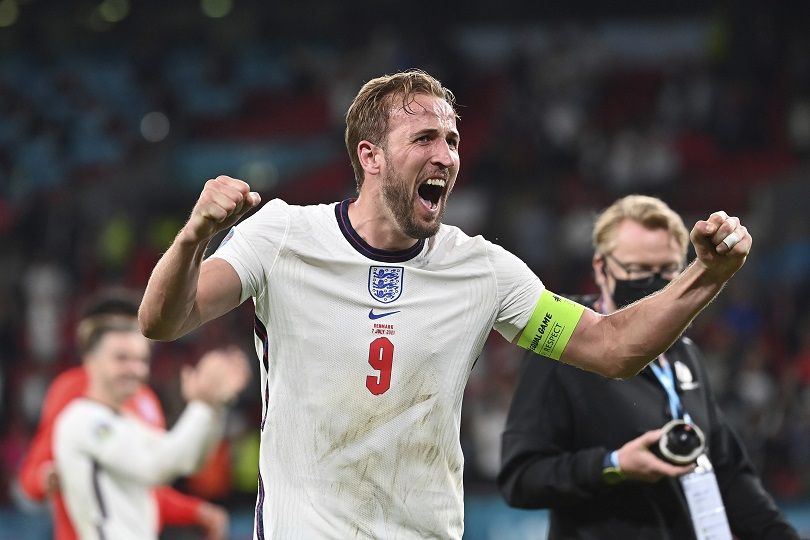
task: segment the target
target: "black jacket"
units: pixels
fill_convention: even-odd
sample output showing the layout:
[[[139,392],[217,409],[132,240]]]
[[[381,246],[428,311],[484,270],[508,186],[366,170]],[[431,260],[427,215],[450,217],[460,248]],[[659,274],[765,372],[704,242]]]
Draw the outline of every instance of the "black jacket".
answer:
[[[654,484],[630,481],[608,486],[601,479],[604,456],[647,431],[662,427],[671,417],[665,391],[648,366],[636,377],[625,380],[613,380],[529,353],[524,361],[502,440],[502,466],[498,479],[499,488],[510,505],[522,508],[551,508],[549,539],[686,540],[695,538],[686,501],[677,479],[665,478]],[[678,383],[678,392],[685,410],[706,435],[708,455],[714,467],[732,531],[740,540],[799,539],[798,534],[787,522],[761,484],[738,438],[725,420],[714,399],[700,352],[691,340],[681,337],[666,354],[670,363],[681,362],[692,373],[693,383]],[[592,303],[593,298],[577,298],[583,304]]]

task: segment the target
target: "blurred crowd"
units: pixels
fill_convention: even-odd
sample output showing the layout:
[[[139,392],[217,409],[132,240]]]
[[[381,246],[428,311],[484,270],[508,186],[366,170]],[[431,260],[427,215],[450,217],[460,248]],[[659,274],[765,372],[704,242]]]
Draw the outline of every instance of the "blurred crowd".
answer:
[[[65,25],[46,24],[47,8],[21,2],[17,22],[0,30],[0,371],[0,505],[22,504],[12,478],[35,426],[45,390],[55,375],[77,361],[72,339],[78,305],[91,292],[108,283],[143,289],[152,266],[184,221],[204,181],[221,173],[243,178],[267,200],[276,196],[300,205],[352,197],[354,181],[342,141],[343,114],[354,93],[370,76],[418,66],[439,77],[458,96],[463,166],[444,221],[498,242],[522,257],[554,292],[595,293],[590,273],[590,230],[595,214],[619,196],[638,192],[662,197],[691,224],[719,208],[746,221],[755,241],[749,263],[687,332],[706,352],[716,395],[745,442],[769,490],[784,502],[810,498],[810,293],[810,79],[810,37],[804,32],[810,9],[800,2],[778,13],[744,2],[725,9],[652,19],[460,21],[442,29],[392,18],[379,25],[325,8],[302,33],[279,27],[294,14],[239,7],[213,18],[186,6],[162,19],[150,2],[131,8],[120,21],[54,4]],[[462,422],[467,491],[494,491],[501,431],[513,389],[520,352],[493,335],[470,377]],[[255,494],[260,400],[257,378],[235,408],[215,465],[185,483],[187,490],[229,504],[250,504]],[[233,342],[252,352],[252,307],[249,303],[178,342],[156,344],[151,382],[171,418],[179,412],[178,368],[211,347]]]

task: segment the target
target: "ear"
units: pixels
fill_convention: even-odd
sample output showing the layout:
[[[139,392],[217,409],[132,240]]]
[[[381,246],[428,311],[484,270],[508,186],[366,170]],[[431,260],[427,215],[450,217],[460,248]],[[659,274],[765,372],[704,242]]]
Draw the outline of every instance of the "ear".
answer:
[[[83,367],[88,373],[92,372],[97,364],[96,359],[96,355],[93,354],[93,351],[88,351],[82,356],[81,361]]]
[[[594,279],[595,283],[599,286],[600,290],[604,290],[607,285],[605,263],[605,257],[595,252],[592,259],[592,266]]]
[[[384,160],[381,149],[369,141],[363,140],[358,143],[357,152],[360,163],[366,173],[370,175],[378,175],[380,172],[381,166]]]

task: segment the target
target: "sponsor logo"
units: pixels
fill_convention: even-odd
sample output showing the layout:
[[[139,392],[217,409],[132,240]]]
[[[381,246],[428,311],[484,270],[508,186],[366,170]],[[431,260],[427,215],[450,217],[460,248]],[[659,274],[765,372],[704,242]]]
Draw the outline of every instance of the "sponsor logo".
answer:
[[[395,314],[401,312],[399,311],[395,311],[383,313],[374,313],[373,307],[369,312],[368,317],[372,320],[380,319],[380,318]]]
[[[382,303],[387,304],[392,302],[398,299],[402,293],[403,287],[404,267],[371,266],[369,270],[368,285],[368,291],[374,299]]]

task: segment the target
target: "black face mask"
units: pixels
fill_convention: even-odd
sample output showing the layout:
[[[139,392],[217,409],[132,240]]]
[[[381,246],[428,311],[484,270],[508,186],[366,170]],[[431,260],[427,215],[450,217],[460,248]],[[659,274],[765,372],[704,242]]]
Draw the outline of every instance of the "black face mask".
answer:
[[[612,297],[618,309],[628,305],[665,287],[670,282],[659,275],[655,274],[647,278],[632,280],[619,280],[614,277],[615,287]]]

